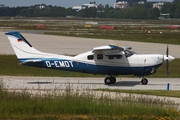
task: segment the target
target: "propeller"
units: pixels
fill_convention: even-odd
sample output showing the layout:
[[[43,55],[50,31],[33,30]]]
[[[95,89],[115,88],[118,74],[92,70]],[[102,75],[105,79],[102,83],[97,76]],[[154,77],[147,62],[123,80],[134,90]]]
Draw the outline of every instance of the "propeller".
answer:
[[[169,59],[166,59],[166,73],[168,76],[170,72],[169,71]],[[167,44],[166,55],[166,57],[169,58],[169,49]]]
[[[169,49],[167,44],[166,55],[164,55],[164,61],[166,61],[166,74],[168,75],[170,73],[169,68],[169,62],[175,59],[173,56],[169,55]]]

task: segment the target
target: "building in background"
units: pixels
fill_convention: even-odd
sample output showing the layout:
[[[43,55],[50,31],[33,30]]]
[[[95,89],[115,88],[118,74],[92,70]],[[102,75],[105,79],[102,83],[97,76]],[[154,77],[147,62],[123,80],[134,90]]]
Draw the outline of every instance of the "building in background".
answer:
[[[77,11],[81,11],[79,10],[86,9],[81,6],[74,6],[71,8]]]
[[[132,3],[136,3],[143,4],[148,1],[146,0],[116,0],[116,3],[114,3],[114,8],[120,8],[121,9],[126,8],[132,5]]]
[[[96,4],[96,2],[91,2],[88,4],[84,4],[80,6],[74,6],[71,8],[77,11],[88,8],[94,8],[103,9],[105,7],[101,4]]]
[[[46,7],[46,5],[44,4],[38,4],[40,5],[35,5],[35,7],[37,7],[39,9],[45,9]]]
[[[71,8],[77,11],[87,8],[92,8],[93,7],[98,8],[99,5],[96,4],[96,2],[91,2],[88,4],[84,4],[80,6],[74,6]],[[100,5],[101,5],[101,4],[100,3]]]
[[[158,8],[160,11],[163,6],[165,4],[162,2],[158,2],[160,3],[155,3],[153,4],[153,8]]]
[[[120,1],[114,4],[114,8],[121,8],[119,9],[127,8],[129,5],[130,4],[126,1]]]
[[[129,3],[131,5],[133,3],[144,2],[144,3],[148,1],[146,0],[116,0],[116,3],[124,1],[128,1],[126,2]]]

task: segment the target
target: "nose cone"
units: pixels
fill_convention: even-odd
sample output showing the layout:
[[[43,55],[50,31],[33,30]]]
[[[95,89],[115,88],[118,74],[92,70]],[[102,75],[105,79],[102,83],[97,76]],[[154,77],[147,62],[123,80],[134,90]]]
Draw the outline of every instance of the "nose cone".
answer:
[[[164,55],[164,60],[168,60],[168,62],[169,62],[175,59],[173,56],[169,55],[168,54],[168,58],[167,55]]]

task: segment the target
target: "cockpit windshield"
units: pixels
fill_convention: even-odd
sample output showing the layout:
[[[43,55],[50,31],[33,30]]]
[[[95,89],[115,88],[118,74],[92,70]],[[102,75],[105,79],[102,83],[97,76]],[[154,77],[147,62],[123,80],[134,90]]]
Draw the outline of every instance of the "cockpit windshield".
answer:
[[[128,57],[132,56],[132,55],[136,54],[134,51],[130,50],[125,50],[124,53],[125,51],[125,56]]]

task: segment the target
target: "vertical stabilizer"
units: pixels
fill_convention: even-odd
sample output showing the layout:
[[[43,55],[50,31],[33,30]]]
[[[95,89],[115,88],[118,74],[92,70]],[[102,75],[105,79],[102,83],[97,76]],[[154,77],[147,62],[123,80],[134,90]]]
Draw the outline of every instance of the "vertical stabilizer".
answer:
[[[53,57],[58,56],[54,54],[44,53],[39,51],[32,47],[32,45],[18,32],[9,32],[4,34],[8,35],[7,36],[10,42],[11,46],[12,46],[14,51],[16,55],[19,60],[21,59],[36,58],[46,58],[51,57],[55,56]]]

